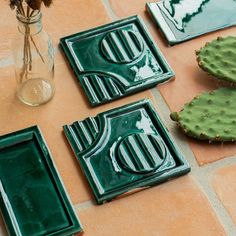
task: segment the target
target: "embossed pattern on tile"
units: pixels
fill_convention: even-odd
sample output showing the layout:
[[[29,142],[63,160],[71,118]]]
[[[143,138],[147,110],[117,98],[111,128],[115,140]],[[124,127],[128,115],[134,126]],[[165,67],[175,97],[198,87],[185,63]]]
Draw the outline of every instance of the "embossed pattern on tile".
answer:
[[[158,235],[165,236],[171,236],[175,235],[188,236],[190,235],[195,236],[201,235],[216,236],[221,236],[226,235],[223,228],[217,219],[206,198],[197,185],[193,178],[189,176],[185,176],[156,187],[143,191],[137,193],[107,204],[86,209],[79,209],[78,213],[84,225],[85,236],[110,236],[112,231],[116,235],[124,236],[128,235],[147,236],[145,235],[154,236]]]
[[[211,180],[213,187],[219,198],[231,216],[234,223],[235,225],[236,223],[236,209],[235,205],[236,191],[236,181],[235,183],[236,175],[236,166],[235,164],[230,166],[222,168],[219,169],[214,172],[212,177]]]
[[[170,179],[184,174],[190,171],[189,166],[169,135],[163,124],[149,100],[142,100],[137,102],[101,113],[94,117],[89,117],[82,121],[77,121],[70,125],[64,125],[64,131],[69,142],[86,176],[95,196],[97,203],[101,204],[129,191],[139,188],[147,187],[164,182]],[[112,127],[116,127],[115,131]]]
[[[88,98],[91,105],[95,106],[154,86],[158,83],[164,82],[170,79],[174,74],[162,54],[152,40],[141,18],[134,16],[113,23],[65,37],[61,39],[60,44]]]

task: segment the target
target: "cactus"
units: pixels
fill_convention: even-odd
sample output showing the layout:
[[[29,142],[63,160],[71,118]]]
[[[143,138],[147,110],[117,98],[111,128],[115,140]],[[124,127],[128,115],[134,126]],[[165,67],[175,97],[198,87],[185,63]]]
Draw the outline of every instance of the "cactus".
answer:
[[[185,105],[183,109],[178,113],[175,112],[171,113],[171,119],[178,122],[179,126],[187,135],[201,140],[218,141],[222,142],[227,141],[236,141],[236,90],[232,88],[221,88],[210,92],[206,92],[195,98],[189,103]]]
[[[198,51],[196,51],[198,65],[205,71],[217,78],[224,81],[230,82],[231,85],[235,85],[236,81],[236,37],[230,36],[224,38],[220,37],[208,43]]]

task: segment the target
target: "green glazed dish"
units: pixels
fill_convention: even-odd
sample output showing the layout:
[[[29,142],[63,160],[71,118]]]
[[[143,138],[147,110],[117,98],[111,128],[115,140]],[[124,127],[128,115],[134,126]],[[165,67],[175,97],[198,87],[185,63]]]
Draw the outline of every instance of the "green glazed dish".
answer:
[[[61,39],[60,44],[68,60],[87,96],[91,105],[94,106],[111,101],[130,94],[152,87],[159,83],[166,81],[173,77],[174,73],[171,69],[149,33],[142,19],[138,16],[134,16],[86,31],[75,34]]]
[[[0,206],[9,235],[22,236],[42,235],[53,236],[62,236],[71,235],[83,231],[65,191],[62,183],[55,167],[50,153],[47,147],[38,127],[34,126],[26,129],[2,136],[0,136]]]
[[[156,3],[147,3],[146,7],[148,11],[163,33],[169,44],[172,45],[180,43],[207,33],[235,25],[236,23],[236,0],[226,0],[222,1],[216,0],[163,0]]]
[[[158,116],[149,100],[143,100],[134,103],[98,114],[96,117],[90,117],[82,121],[75,122],[71,125],[64,125],[64,131],[69,142],[94,193],[97,203],[101,204],[129,191],[149,187],[167,181],[172,178],[182,175],[190,171],[190,167],[175,144]]]

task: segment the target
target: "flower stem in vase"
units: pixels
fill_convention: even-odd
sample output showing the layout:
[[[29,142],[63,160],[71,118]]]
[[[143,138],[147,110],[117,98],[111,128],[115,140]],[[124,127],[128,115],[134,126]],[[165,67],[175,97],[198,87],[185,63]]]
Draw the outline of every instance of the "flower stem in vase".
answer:
[[[41,7],[42,2],[47,7],[51,6],[52,0],[9,0],[11,9],[16,9],[17,17],[19,23],[18,32],[12,45],[15,64],[15,68],[17,85],[17,97],[24,103],[32,106],[36,106],[48,102],[53,96],[55,91],[54,76],[54,52],[52,42],[50,38],[45,31],[42,30],[42,28],[41,16],[42,18]]]

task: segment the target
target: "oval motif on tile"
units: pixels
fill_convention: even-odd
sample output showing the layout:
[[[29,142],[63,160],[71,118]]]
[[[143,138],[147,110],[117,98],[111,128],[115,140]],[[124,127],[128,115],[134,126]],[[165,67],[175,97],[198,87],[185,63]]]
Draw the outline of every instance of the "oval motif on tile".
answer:
[[[108,33],[105,37],[104,37],[101,43],[101,50],[106,59],[115,63],[127,63],[131,62],[135,60],[142,54],[144,46],[143,45],[142,39],[138,36],[137,36],[135,32],[131,31],[123,30],[119,30]]]
[[[124,168],[132,172],[139,173],[146,173],[154,171],[162,165],[167,155],[166,147],[161,138],[155,135],[139,133],[137,134],[131,135],[123,139],[118,148],[118,156],[119,160]]]

